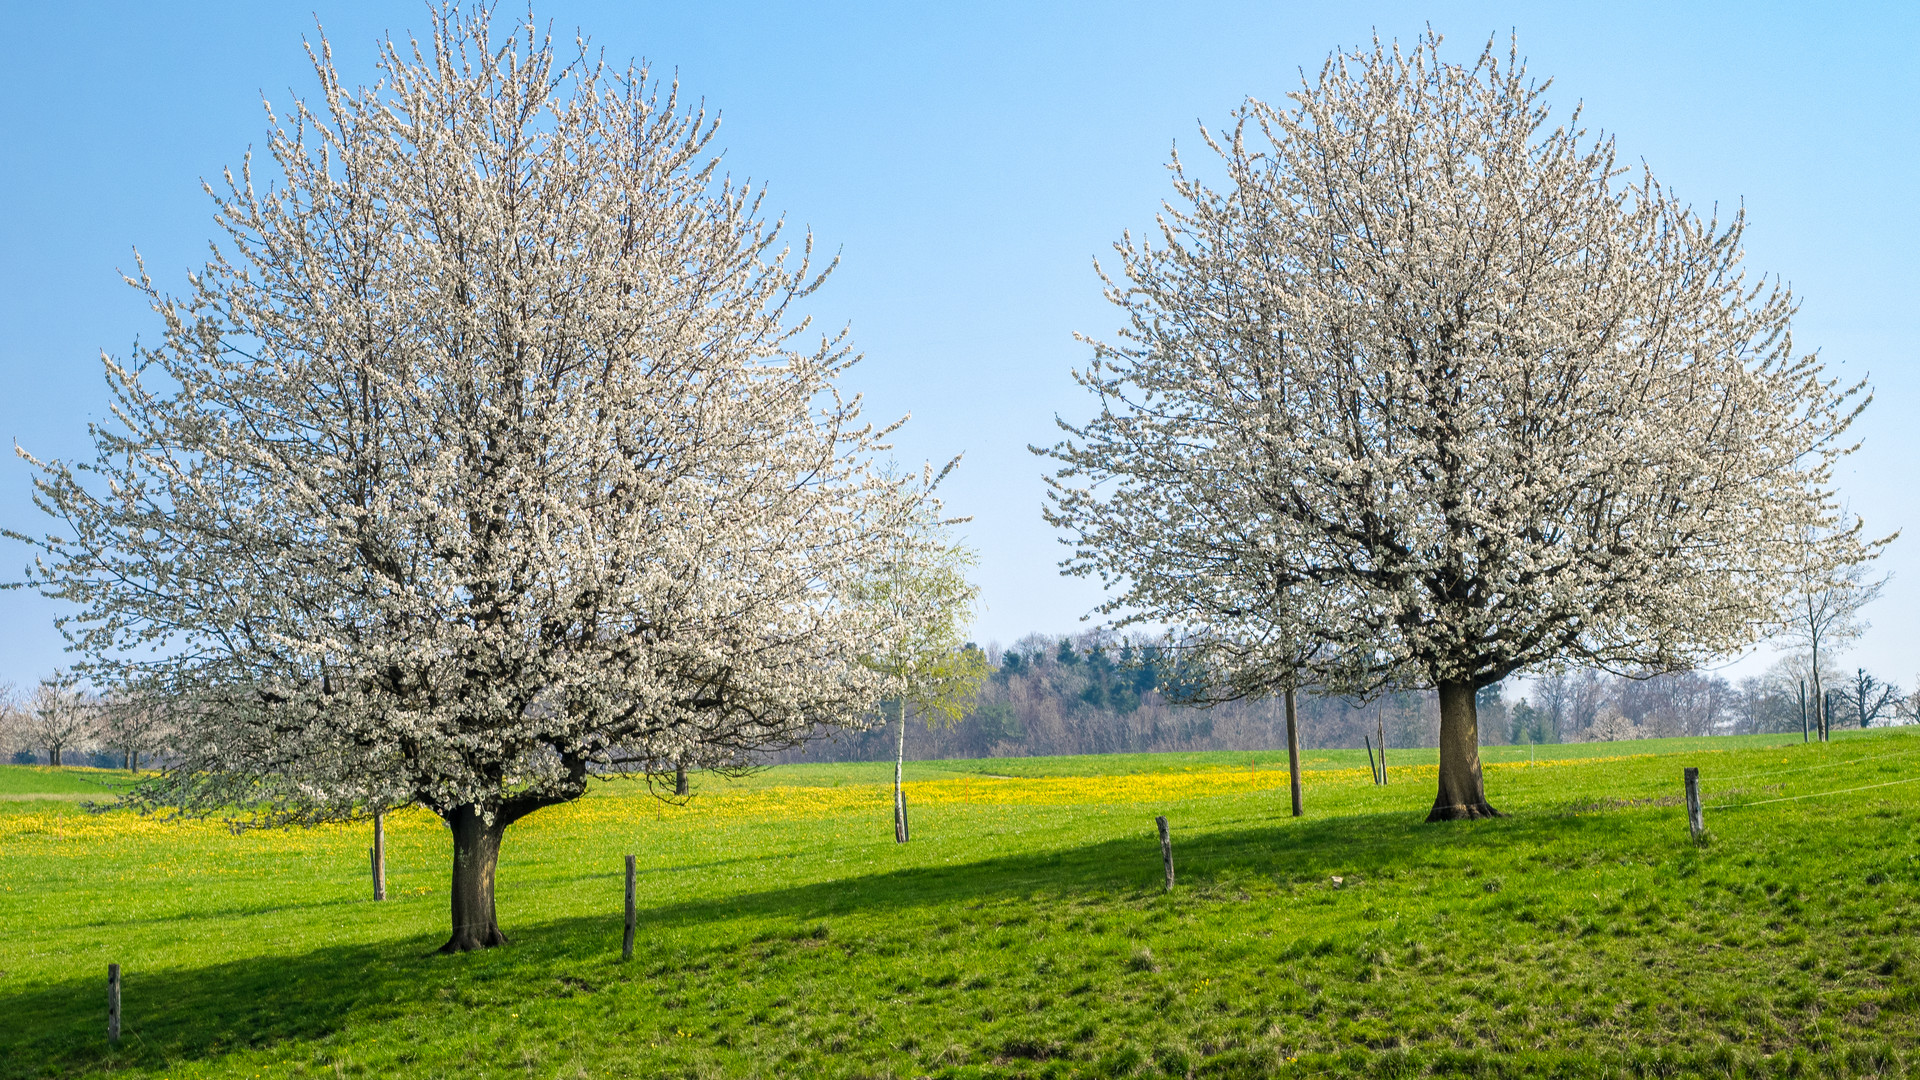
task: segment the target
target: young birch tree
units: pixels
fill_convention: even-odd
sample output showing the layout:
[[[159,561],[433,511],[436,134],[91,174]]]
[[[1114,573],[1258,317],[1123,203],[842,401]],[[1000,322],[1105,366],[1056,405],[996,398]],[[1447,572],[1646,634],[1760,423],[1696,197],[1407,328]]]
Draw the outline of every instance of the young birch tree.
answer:
[[[1676,670],[1751,641],[1775,618],[1800,530],[1819,526],[1830,562],[1856,564],[1869,553],[1858,528],[1834,529],[1833,466],[1865,395],[1792,346],[1788,290],[1747,276],[1741,266],[1742,219],[1703,221],[1644,172],[1628,179],[1609,138],[1587,138],[1577,112],[1557,127],[1517,55],[1488,48],[1469,66],[1445,63],[1431,34],[1408,52],[1396,45],[1334,56],[1280,108],[1249,98],[1226,131],[1202,134],[1223,180],[1215,185],[1171,161],[1175,199],[1162,209],[1158,243],[1123,237],[1106,291],[1128,322],[1077,377],[1098,399],[1098,414],[1049,451],[1060,461],[1047,516],[1069,535],[1068,572],[1099,576],[1120,605],[1203,626],[1212,610],[1270,611],[1304,590],[1304,626],[1351,678],[1345,692],[1408,684],[1438,688],[1440,769],[1431,820],[1491,816],[1479,765],[1475,692],[1512,674],[1578,663],[1637,674]]]
[[[977,560],[972,550],[947,538],[944,529],[965,519],[941,519],[924,516],[903,522],[894,530],[897,548],[876,567],[864,590],[868,600],[886,610],[894,629],[865,661],[883,680],[882,707],[892,709],[897,724],[896,765],[893,790],[896,842],[908,842],[910,833],[903,786],[904,756],[907,722],[911,714],[931,727],[958,722],[976,699],[979,687],[991,671],[984,654],[964,641],[980,591],[965,576]],[[930,493],[957,463],[957,459],[937,475],[923,475],[917,490]]]
[[[1885,683],[1858,667],[1846,690],[1847,704],[1860,728],[1866,728],[1881,717],[1897,715],[1898,703],[1905,697],[1897,684]]]
[[[594,775],[683,764],[725,770],[812,729],[871,715],[883,679],[860,661],[894,629],[887,611],[860,598],[866,568],[900,551],[896,530],[920,495],[872,469],[881,438],[838,387],[854,357],[837,338],[808,347],[792,307],[823,279],[759,214],[760,194],[719,173],[711,121],[640,70],[563,57],[530,23],[496,39],[486,8],[434,11],[431,40],[383,47],[377,86],[350,90],[323,40],[313,58],[322,96],[269,116],[268,149],[280,178],[262,189],[250,167],[215,193],[225,241],[180,299],[137,279],[164,324],[159,343],[105,363],[116,422],[95,427],[91,463],[39,462],[38,501],[62,528],[37,540],[39,588],[78,607],[62,625],[98,680],[167,694],[183,724],[178,761],[140,791],[143,806],[201,813],[253,810],[256,825],[342,820],[413,802],[445,819],[453,839],[450,952],[500,945],[493,874],[504,830],[533,811],[580,796]]]

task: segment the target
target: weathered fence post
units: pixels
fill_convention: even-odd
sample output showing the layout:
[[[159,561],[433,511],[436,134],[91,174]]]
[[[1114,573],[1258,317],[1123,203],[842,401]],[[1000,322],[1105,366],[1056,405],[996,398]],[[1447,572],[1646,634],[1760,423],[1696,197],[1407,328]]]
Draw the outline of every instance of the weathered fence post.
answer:
[[[626,934],[620,935],[620,959],[627,962],[634,958],[634,857],[629,854],[626,858]]]
[[[1684,769],[1684,781],[1690,828],[1693,839],[1698,840],[1705,830],[1702,805],[1699,794],[1698,782],[1699,770],[1692,766]]]
[[[116,1042],[120,1039],[121,1019],[121,972],[119,963],[110,963],[108,977],[108,1021],[107,1034],[110,1042]]]
[[[1377,786],[1380,782],[1380,773],[1373,754],[1371,737],[1363,734],[1363,742],[1366,746],[1369,759],[1369,766],[1373,782]]]
[[[1165,888],[1168,892],[1174,887],[1175,875],[1171,841],[1168,821],[1165,816],[1156,816],[1156,822],[1162,850],[1165,874]]]
[[[625,915],[622,954],[622,960],[632,960],[635,932],[635,856],[629,853],[625,858]]]
[[[906,798],[903,786],[897,778],[893,793],[894,807],[895,839],[897,843],[905,843],[910,841],[910,825]]]
[[[1380,764],[1379,768],[1380,776],[1379,783],[1384,786],[1388,783],[1388,771],[1383,718],[1378,711],[1376,715],[1379,746]]]
[[[1289,756],[1289,774],[1292,816],[1299,817],[1303,812],[1295,689],[1290,685],[1285,692],[1285,710]]]
[[[374,901],[384,901],[386,897],[386,886],[384,870],[384,835],[383,812],[376,811],[373,818],[374,834],[374,842],[370,852],[371,870],[373,881]]]
[[[1803,736],[1803,743],[1809,743],[1810,739],[1806,695],[1806,685],[1805,680],[1798,680],[1798,696],[1800,716],[1802,722]]]

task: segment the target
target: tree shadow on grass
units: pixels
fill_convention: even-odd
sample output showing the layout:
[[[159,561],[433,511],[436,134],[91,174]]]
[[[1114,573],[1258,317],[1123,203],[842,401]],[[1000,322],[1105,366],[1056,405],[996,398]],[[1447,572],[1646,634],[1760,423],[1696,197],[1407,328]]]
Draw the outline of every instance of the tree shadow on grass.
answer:
[[[462,956],[434,956],[439,937],[419,936],[241,959],[189,969],[124,973],[126,1035],[116,1050],[105,1043],[105,979],[67,980],[11,992],[0,982],[0,1078],[47,1077],[208,1061],[251,1047],[298,1059],[326,1051],[315,1044],[349,1028],[408,1018],[443,1029],[465,1027],[462,1015],[544,996],[568,997],[585,984],[648,979],[661,958],[648,955],[648,936],[744,922],[737,932],[717,934],[695,952],[737,951],[770,922],[796,929],[829,917],[1037,897],[1045,901],[1144,899],[1159,893],[1162,877],[1157,839],[1147,830],[1141,836],[939,867],[917,867],[642,910],[642,951],[633,965],[620,964],[618,896],[610,894],[609,913],[506,928],[513,946]],[[1272,824],[1241,823],[1187,836],[1174,827],[1180,887],[1198,893],[1260,875],[1287,881],[1323,881],[1337,873],[1359,878],[1420,864],[1441,872],[1489,847],[1540,842],[1591,844],[1619,834],[1603,819],[1512,819],[1426,827],[1403,813]]]

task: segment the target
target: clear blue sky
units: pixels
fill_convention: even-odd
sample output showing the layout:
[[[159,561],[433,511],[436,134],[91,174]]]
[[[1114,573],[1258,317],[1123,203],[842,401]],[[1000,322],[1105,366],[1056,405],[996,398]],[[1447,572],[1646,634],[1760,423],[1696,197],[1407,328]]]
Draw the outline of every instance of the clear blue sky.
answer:
[[[1920,8],[1913,5],[1215,3],[682,4],[541,2],[535,12],[565,34],[581,27],[614,58],[645,57],[725,115],[721,137],[732,171],[770,183],[770,204],[845,258],[816,312],[847,323],[868,359],[851,377],[878,415],[914,414],[899,454],[909,461],[967,453],[949,494],[982,558],[982,641],[1073,630],[1098,598],[1093,585],[1057,576],[1058,547],[1039,517],[1042,465],[1024,447],[1054,439],[1053,416],[1083,417],[1089,406],[1067,374],[1087,353],[1071,335],[1115,328],[1089,264],[1126,228],[1146,225],[1167,189],[1162,166],[1174,141],[1191,147],[1198,120],[1218,124],[1246,94],[1279,100],[1333,48],[1438,29],[1464,60],[1491,35],[1515,31],[1536,75],[1554,77],[1557,110],[1584,101],[1589,124],[1618,134],[1621,149],[1698,206],[1747,204],[1749,267],[1786,277],[1803,301],[1796,337],[1849,375],[1871,372],[1879,393],[1842,480],[1851,505],[1878,530],[1907,529],[1887,560],[1897,575],[1854,659],[1910,687],[1920,666],[1920,547],[1912,473],[1920,461],[1916,202],[1920,129]],[[178,288],[212,236],[208,201],[197,186],[262,141],[261,95],[281,104],[311,86],[301,43],[318,12],[346,72],[370,79],[373,40],[426,25],[420,3],[7,3],[0,124],[0,433],[42,456],[79,455],[104,399],[96,357],[154,333],[152,316],[116,276],[137,246],[160,283]],[[49,602],[18,591],[0,594],[0,677],[27,684],[64,661]],[[24,463],[0,464],[0,521],[39,530]],[[29,553],[8,543],[0,562],[12,579]]]

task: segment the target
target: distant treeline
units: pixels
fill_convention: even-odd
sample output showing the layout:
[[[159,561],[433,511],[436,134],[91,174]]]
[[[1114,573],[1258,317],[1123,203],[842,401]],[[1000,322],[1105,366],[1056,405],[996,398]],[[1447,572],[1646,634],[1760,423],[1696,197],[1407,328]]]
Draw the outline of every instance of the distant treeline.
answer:
[[[1198,707],[1173,703],[1158,687],[1181,682],[1158,643],[1118,639],[1096,632],[1069,637],[1030,634],[1009,647],[986,646],[993,671],[972,708],[955,726],[930,731],[918,722],[908,724],[907,757],[921,759],[1206,750],[1269,750],[1285,748],[1285,719],[1278,698]],[[1599,741],[1647,737],[1799,731],[1803,701],[1812,696],[1804,662],[1788,658],[1765,675],[1734,682],[1709,673],[1686,672],[1639,679],[1588,670],[1561,673],[1482,689],[1477,702],[1482,744]],[[1297,696],[1301,737],[1304,748],[1357,748],[1383,730],[1389,747],[1434,746],[1439,722],[1437,697],[1430,691],[1402,691],[1364,704],[1308,691]],[[1822,671],[1836,727],[1909,722],[1912,714],[1899,689],[1861,671]],[[776,758],[782,762],[886,760],[895,753],[893,728],[882,724],[868,731],[831,733]]]
[[[1159,642],[1118,638],[1099,631],[1068,637],[1032,634],[1005,648],[990,643],[984,650],[993,670],[969,712],[952,727],[931,730],[910,721],[906,754],[912,759],[1211,750],[1272,750],[1285,748],[1284,716],[1278,698],[1201,707],[1177,704],[1160,688],[1171,687],[1176,697],[1184,679]],[[1796,732],[1817,705],[1804,657],[1787,657],[1766,674],[1733,682],[1711,673],[1687,672],[1637,679],[1588,670],[1570,671],[1484,688],[1477,701],[1482,744],[1600,741],[1647,737]],[[109,767],[170,758],[170,730],[138,702],[83,693],[55,677],[21,698],[0,685],[0,759],[22,764],[53,762]],[[1389,747],[1432,746],[1438,740],[1438,703],[1431,691],[1403,691],[1366,703],[1305,691],[1297,697],[1302,743],[1306,748],[1357,748],[1383,733]],[[1918,701],[1864,671],[1825,670],[1819,682],[1837,728],[1912,722]],[[834,731],[771,759],[782,762],[887,760],[894,755],[892,726],[878,725],[864,732]]]

